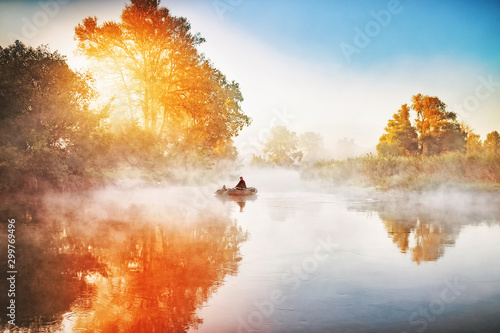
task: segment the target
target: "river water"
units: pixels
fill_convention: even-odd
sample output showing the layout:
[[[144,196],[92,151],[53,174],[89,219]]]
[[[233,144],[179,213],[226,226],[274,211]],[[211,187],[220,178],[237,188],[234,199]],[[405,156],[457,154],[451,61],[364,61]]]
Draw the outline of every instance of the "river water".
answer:
[[[384,193],[363,189],[320,189],[313,187],[297,189],[284,187],[262,189],[256,198],[222,200],[213,196],[213,188],[171,187],[112,189],[68,195],[55,194],[41,198],[6,198],[2,205],[1,245],[7,238],[7,219],[15,219],[16,254],[15,321],[20,328],[49,332],[451,332],[499,332],[500,328],[500,202],[498,195],[448,192],[420,193]],[[2,307],[7,304],[8,284],[1,283]],[[10,328],[4,313],[1,319],[2,327]],[[2,248],[1,257],[7,258],[6,250]]]

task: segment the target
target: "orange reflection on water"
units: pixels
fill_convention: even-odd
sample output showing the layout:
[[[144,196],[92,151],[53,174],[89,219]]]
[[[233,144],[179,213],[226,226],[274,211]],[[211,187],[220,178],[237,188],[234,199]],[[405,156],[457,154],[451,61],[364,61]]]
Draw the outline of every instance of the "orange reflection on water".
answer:
[[[16,305],[19,315],[16,319],[16,324],[23,329],[36,331],[95,332],[184,332],[202,322],[195,312],[220,288],[227,276],[236,274],[240,259],[239,248],[249,235],[226,215],[206,210],[197,212],[177,210],[160,202],[157,206],[141,203],[119,207],[120,200],[104,201],[74,196],[71,205],[58,197],[49,205],[26,200],[25,204],[20,204],[10,211],[8,215],[19,216],[16,238],[16,245],[19,249],[18,285],[20,292],[16,297]]]
[[[413,221],[405,220],[396,220],[387,218],[383,219],[384,223],[389,236],[392,240],[394,244],[398,246],[402,253],[410,252],[412,256],[412,260],[418,264],[422,262],[438,260],[444,253],[446,246],[454,244],[454,235],[447,232],[443,227],[436,223],[430,223],[422,222],[419,218]],[[410,246],[411,241],[413,241],[413,246]]]
[[[125,239],[125,241],[100,244],[98,259],[107,265],[108,277],[98,274],[88,275],[86,279],[92,287],[92,293],[87,297],[80,298],[71,310],[77,314],[72,330],[87,332],[184,332],[193,327],[197,327],[202,321],[195,313],[222,284],[226,274],[236,274],[239,257],[239,244],[248,237],[235,223],[214,219],[187,228],[177,225],[173,227],[144,224],[142,228],[127,228],[126,223],[120,227],[121,236],[114,239]]]

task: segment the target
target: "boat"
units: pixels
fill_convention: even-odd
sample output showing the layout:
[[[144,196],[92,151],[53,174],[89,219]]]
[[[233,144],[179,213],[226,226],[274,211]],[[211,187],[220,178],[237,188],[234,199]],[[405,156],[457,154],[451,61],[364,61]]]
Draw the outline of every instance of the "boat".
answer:
[[[254,195],[259,191],[254,187],[249,187],[244,189],[236,188],[226,188],[224,185],[222,188],[217,190],[214,194],[221,196],[250,196]]]

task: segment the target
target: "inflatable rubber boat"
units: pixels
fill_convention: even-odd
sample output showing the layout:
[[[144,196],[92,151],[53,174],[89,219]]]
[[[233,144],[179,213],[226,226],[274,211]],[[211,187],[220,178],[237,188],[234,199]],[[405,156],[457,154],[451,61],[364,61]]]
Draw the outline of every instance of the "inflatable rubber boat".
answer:
[[[217,190],[214,194],[221,196],[250,196],[254,195],[258,192],[256,188],[254,187],[249,187],[244,189],[234,188],[226,188],[224,185],[222,188]]]

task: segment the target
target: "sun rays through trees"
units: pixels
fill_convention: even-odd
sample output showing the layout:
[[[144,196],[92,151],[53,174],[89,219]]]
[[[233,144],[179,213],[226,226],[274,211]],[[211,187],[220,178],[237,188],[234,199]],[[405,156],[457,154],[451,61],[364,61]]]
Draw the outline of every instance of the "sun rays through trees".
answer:
[[[167,8],[158,6],[160,1],[134,0],[123,10],[120,22],[107,21],[99,25],[97,17],[88,17],[75,28],[75,37],[78,42],[78,51],[82,53],[106,69],[108,80],[112,80],[118,92],[112,96],[121,103],[124,121],[142,128],[158,140],[167,152],[206,150],[217,156],[233,157],[235,153],[232,140],[243,127],[250,125],[250,119],[241,110],[242,95],[236,82],[228,80],[196,47],[205,41],[199,34],[193,34],[189,23],[186,18],[172,16]]]
[[[6,48],[0,48],[0,128],[0,171],[2,178],[0,186],[3,190],[36,189],[46,186],[60,188],[89,186],[108,174],[116,174],[117,168],[140,169],[150,173],[149,178],[160,178],[169,173],[164,170],[182,164],[207,168],[213,161],[225,159],[234,160],[238,155],[232,139],[252,121],[242,110],[243,95],[237,82],[228,80],[197,48],[204,40],[199,34],[193,33],[187,18],[173,16],[167,8],[159,6],[160,1],[132,0],[123,10],[119,22],[108,21],[98,25],[98,17],[87,17],[74,28],[78,52],[93,61],[93,67],[86,73],[77,73],[69,68],[65,57],[44,46],[35,49],[18,42]]]

